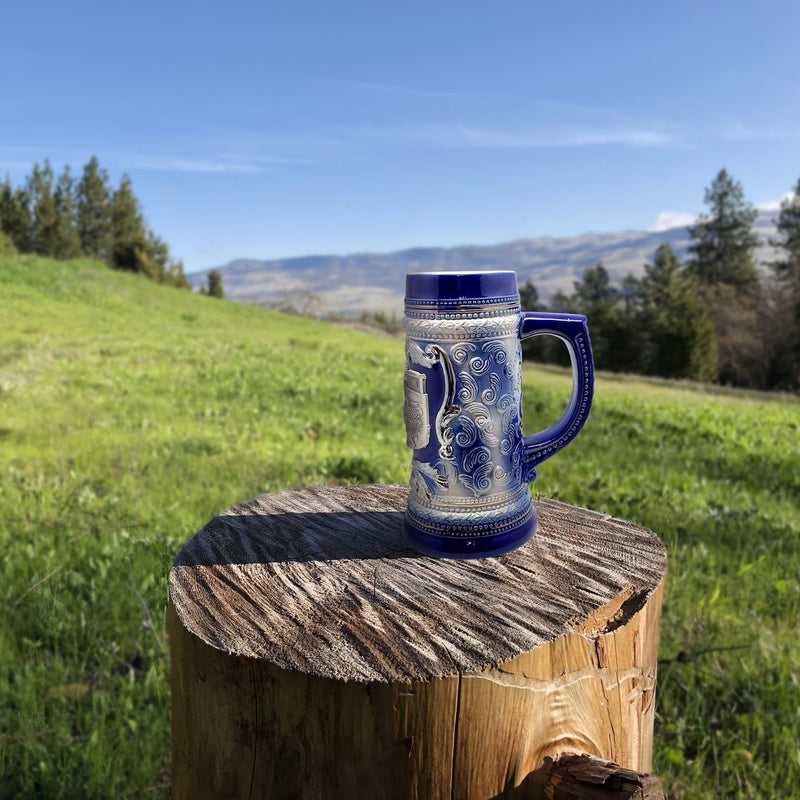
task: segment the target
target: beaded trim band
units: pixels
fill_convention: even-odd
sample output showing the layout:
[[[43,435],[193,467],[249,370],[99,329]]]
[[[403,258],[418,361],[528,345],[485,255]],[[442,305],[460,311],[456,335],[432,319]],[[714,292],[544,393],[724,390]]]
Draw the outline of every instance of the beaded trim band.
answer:
[[[520,303],[519,295],[506,295],[483,298],[469,298],[465,297],[449,299],[427,298],[406,298],[405,307],[407,312],[422,311],[440,311],[449,312],[474,309],[483,309],[489,307],[518,308]]]

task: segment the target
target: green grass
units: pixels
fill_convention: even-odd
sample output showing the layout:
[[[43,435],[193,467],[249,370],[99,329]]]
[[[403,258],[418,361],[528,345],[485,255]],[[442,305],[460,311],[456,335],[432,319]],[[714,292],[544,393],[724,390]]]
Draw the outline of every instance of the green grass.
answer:
[[[0,541],[3,555],[0,599],[0,798],[168,797],[169,793],[169,668],[165,626],[168,571],[180,545],[217,512],[245,498],[280,488],[336,482],[404,482],[410,468],[402,427],[402,342],[171,290],[88,262],[60,263],[22,256],[0,259]],[[536,492],[634,520],[658,531],[670,551],[670,569],[662,632],[655,771],[663,776],[673,798],[800,797],[800,646],[796,640],[800,605],[800,404],[791,398],[715,391],[643,380],[600,378],[592,417],[576,443],[541,467]],[[530,368],[525,373],[525,428],[543,427],[561,413],[570,379],[560,371]]]

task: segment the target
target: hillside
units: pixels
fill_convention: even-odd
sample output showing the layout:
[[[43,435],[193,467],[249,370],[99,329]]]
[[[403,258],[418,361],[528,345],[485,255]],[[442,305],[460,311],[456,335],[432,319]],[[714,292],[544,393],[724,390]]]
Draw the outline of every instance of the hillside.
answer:
[[[64,799],[169,797],[169,669],[166,627],[167,575],[179,547],[220,510],[265,491],[335,482],[404,482],[410,465],[402,424],[403,339],[384,338],[171,289],[85,261],[62,263],[32,257],[0,258],[0,549],[0,797]],[[655,763],[673,798],[793,797],[800,782],[796,735],[800,663],[795,624],[800,614],[800,403],[791,398],[601,375],[591,417],[577,442],[541,467],[534,492],[636,521],[657,531],[669,549],[670,566],[661,645]],[[545,427],[562,412],[570,387],[566,372],[525,366],[524,409],[527,430]]]
[[[245,303],[276,304],[295,297],[295,301],[315,295],[320,313],[357,314],[364,310],[401,313],[405,273],[413,271],[503,269],[516,270],[520,283],[531,279],[545,299],[558,290],[570,292],[575,280],[601,260],[617,283],[628,273],[639,275],[659,244],[669,243],[682,258],[690,240],[685,227],[658,232],[627,231],[616,233],[589,233],[572,237],[523,239],[498,245],[408,249],[390,253],[365,253],[341,256],[323,255],[266,261],[238,259],[217,268],[222,274],[226,296]],[[775,212],[762,212],[754,227],[764,244],[756,255],[764,264],[775,256],[767,242],[775,233],[774,222]],[[208,270],[187,275],[195,288],[206,284]]]

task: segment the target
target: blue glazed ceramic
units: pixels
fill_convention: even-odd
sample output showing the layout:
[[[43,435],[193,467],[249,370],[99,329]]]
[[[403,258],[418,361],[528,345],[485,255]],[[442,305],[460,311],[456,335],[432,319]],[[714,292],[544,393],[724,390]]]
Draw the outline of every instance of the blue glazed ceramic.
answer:
[[[515,272],[508,271],[407,274],[404,325],[406,333],[405,420],[408,445],[413,451],[409,498],[404,521],[405,536],[412,546],[426,554],[455,558],[472,558],[499,555],[519,547],[535,533],[537,522],[528,484],[536,478],[536,466],[572,441],[586,421],[593,397],[593,363],[586,318],[581,315],[521,312]],[[567,345],[573,368],[573,388],[568,408],[558,423],[534,435],[522,435],[522,379],[520,339],[547,333],[561,338]]]

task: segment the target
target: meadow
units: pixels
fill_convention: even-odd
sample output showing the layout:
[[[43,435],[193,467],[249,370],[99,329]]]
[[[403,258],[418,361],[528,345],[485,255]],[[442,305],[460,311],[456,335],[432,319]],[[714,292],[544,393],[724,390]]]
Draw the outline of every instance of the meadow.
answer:
[[[166,288],[88,261],[56,262],[25,256],[0,260],[0,798],[165,798],[169,796],[169,666],[166,624],[168,571],[179,548],[216,513],[241,500],[276,489],[331,483],[404,482],[410,466],[402,428],[402,341]],[[668,548],[670,563],[662,629],[654,771],[663,777],[671,798],[800,798],[800,404],[796,398],[600,375],[592,416],[577,441],[540,469],[534,492],[636,521],[657,531]],[[560,415],[569,392],[569,377],[559,369],[528,366],[525,371],[525,429],[544,427]]]

